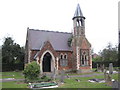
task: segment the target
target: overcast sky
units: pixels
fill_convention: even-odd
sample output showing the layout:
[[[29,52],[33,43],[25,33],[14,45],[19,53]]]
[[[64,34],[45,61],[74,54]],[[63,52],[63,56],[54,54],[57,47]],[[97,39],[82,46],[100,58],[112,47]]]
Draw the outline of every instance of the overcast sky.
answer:
[[[10,36],[14,39],[16,43],[21,44],[19,45],[24,46],[25,44],[27,29],[28,26],[31,29],[47,30],[54,31],[67,32],[71,32],[73,29],[73,23],[72,19],[75,12],[76,7],[79,2],[83,15],[86,17],[85,22],[85,28],[86,36],[89,41],[92,45],[92,47],[96,53],[98,52],[107,46],[108,43],[110,42],[114,45],[118,44],[118,1],[120,0],[1,0],[0,3],[0,45],[2,45],[3,39],[5,37]]]

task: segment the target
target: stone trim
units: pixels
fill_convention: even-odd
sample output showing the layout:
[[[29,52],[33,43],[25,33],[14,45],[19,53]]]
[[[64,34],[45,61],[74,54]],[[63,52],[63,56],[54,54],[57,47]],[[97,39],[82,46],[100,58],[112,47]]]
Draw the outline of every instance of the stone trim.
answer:
[[[51,64],[51,72],[54,71],[55,63],[55,58],[53,54],[50,50],[45,50],[47,51],[44,51],[40,59],[40,69],[41,75],[43,73],[42,66],[43,68],[42,63],[44,55],[48,52],[49,54],[50,52],[51,57],[52,55]]]

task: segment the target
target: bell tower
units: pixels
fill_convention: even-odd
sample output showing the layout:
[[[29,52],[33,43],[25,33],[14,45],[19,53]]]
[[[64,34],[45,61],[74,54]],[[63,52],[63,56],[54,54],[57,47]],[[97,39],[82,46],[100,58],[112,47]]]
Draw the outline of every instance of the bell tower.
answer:
[[[78,3],[73,19],[72,17],[73,22],[74,34],[74,36],[85,36],[85,17],[83,15],[79,4]]]
[[[72,45],[73,53],[74,63],[73,68],[76,70],[81,71],[90,70],[92,66],[91,67],[92,62],[91,57],[91,51],[90,53],[91,49],[91,45],[88,41],[85,35],[85,17],[84,17],[79,4],[78,4],[75,11],[73,18],[72,17],[73,23],[73,30],[74,28],[73,36]]]

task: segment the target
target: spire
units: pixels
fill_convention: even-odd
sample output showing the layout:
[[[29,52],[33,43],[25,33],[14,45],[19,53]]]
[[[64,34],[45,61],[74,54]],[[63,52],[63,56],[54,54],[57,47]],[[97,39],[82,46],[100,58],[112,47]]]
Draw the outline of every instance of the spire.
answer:
[[[85,17],[84,17],[79,4],[77,4],[76,11],[75,11],[73,19],[77,17],[83,17],[85,20]]]

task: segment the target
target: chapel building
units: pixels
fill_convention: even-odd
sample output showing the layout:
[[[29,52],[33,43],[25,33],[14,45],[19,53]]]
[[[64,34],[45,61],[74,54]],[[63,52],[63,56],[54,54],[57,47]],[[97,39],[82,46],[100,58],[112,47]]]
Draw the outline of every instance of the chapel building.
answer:
[[[59,72],[62,70],[68,71],[75,70],[79,72],[90,72],[92,68],[91,48],[91,45],[87,39],[85,33],[85,18],[83,15],[80,7],[79,4],[78,4],[74,15],[72,19],[73,21],[73,29],[74,29],[73,33],[62,32],[54,31],[39,30],[31,29],[27,28],[27,33],[25,51],[25,62],[26,64],[31,62],[32,61],[36,61],[40,66],[40,70],[41,74],[45,72],[54,72],[55,69],[58,73]]]

